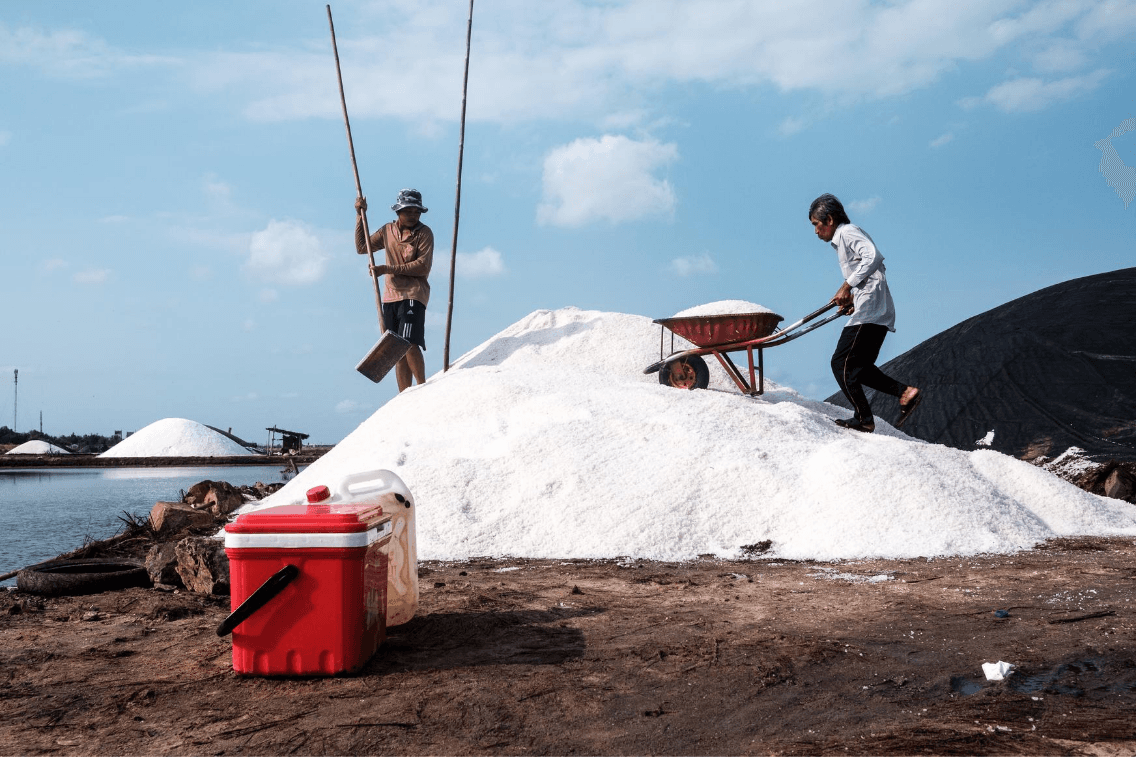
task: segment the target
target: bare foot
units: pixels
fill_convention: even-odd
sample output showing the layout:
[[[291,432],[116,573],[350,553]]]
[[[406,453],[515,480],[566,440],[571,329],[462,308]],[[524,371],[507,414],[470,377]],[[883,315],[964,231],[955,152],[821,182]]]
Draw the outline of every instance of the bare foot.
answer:
[[[915,387],[909,386],[903,393],[900,398],[900,411],[899,416],[895,424],[896,428],[902,427],[922,400],[923,396],[921,390]]]

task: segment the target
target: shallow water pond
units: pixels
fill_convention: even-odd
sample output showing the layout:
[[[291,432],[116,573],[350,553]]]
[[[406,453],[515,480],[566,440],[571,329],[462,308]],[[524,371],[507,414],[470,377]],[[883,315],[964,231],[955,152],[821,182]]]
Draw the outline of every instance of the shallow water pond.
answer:
[[[157,500],[179,500],[180,492],[203,480],[221,480],[237,486],[285,481],[279,466],[230,466],[222,467],[71,469],[60,470],[30,469],[0,470],[0,575],[81,547],[86,539],[95,540],[111,537],[124,526],[119,517],[125,513],[146,515]],[[0,585],[15,585],[14,577]]]

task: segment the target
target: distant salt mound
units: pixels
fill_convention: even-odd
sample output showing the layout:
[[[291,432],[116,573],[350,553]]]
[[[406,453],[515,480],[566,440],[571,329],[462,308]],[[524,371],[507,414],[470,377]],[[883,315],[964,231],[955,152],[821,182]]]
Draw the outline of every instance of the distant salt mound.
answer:
[[[24,443],[8,451],[6,454],[43,455],[70,454],[67,450],[41,440],[33,440]]]
[[[627,556],[686,561],[704,553],[736,558],[769,540],[768,557],[820,560],[956,555],[1023,550],[1049,538],[1073,535],[1136,535],[1136,507],[1080,490],[1043,469],[990,450],[968,452],[909,438],[878,418],[874,435],[842,429],[832,422],[847,412],[766,381],[766,395],[754,399],[737,392],[715,361],[711,363],[711,389],[688,391],[664,386],[642,369],[659,358],[659,327],[643,316],[566,309],[534,312],[461,357],[448,371],[397,395],[332,450],[263,502],[263,506],[302,502],[307,489],[324,483],[334,488],[350,473],[388,468],[402,478],[416,499],[419,557],[446,560],[485,556],[548,558],[611,558]]]
[[[690,317],[758,313],[772,313],[773,311],[761,305],[742,300],[722,300],[692,307],[676,313],[673,317]]]
[[[216,457],[250,455],[250,451],[221,434],[197,422],[178,418],[169,418],[154,422],[123,440],[98,457]]]

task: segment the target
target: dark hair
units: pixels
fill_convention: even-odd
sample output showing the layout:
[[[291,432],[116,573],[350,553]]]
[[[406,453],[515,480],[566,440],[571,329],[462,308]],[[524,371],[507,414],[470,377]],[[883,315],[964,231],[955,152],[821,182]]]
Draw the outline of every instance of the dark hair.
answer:
[[[826,224],[831,220],[835,221],[835,225],[848,224],[850,220],[841,202],[834,195],[827,193],[815,199],[811,204],[809,210],[809,220],[815,219]]]

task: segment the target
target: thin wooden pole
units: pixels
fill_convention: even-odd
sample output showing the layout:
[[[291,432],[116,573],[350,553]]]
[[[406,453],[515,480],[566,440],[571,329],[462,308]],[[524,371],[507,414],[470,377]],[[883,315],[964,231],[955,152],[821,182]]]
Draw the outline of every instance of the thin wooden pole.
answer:
[[[336,68],[337,78],[344,119],[349,150],[357,191],[357,198],[363,198],[358,168],[356,160],[347,108],[337,47],[333,20],[330,5],[326,5]],[[360,214],[362,221],[365,243],[365,248],[369,259],[373,282],[380,329],[386,330],[383,314],[382,300],[378,276],[374,273],[375,263],[374,253],[370,245],[370,234],[365,210],[361,210]]]
[[[454,294],[456,263],[456,252],[460,214],[460,207],[467,100],[472,24],[474,0],[470,0],[468,21],[461,110],[459,148],[456,185],[455,208],[450,266],[449,287],[449,295],[444,352],[443,358],[444,362],[443,370],[447,372],[450,364],[450,341],[454,300]]]

